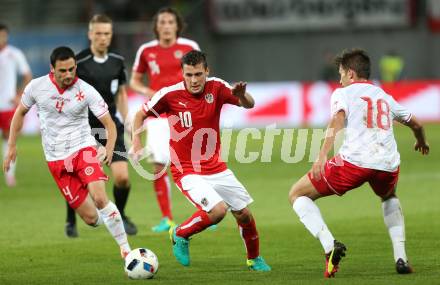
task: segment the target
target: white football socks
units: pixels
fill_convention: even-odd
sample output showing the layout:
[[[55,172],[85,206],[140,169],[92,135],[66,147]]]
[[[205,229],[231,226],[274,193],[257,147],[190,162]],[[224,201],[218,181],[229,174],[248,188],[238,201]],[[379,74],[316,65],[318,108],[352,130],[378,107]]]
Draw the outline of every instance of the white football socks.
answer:
[[[309,198],[304,196],[300,196],[302,197],[297,198],[293,204],[293,209],[296,213],[300,219],[300,220],[314,237],[319,239],[321,243],[325,253],[329,253],[333,249],[334,245],[334,238],[325,223],[323,219],[319,209],[315,203]]]
[[[3,139],[2,146],[3,162],[6,158],[6,157],[8,150],[8,140]],[[8,175],[15,176],[16,162],[16,161],[10,163],[10,168],[8,172],[6,174]]]
[[[394,197],[382,202],[382,207],[385,225],[387,226],[390,237],[393,245],[394,256],[395,262],[401,257],[406,263],[407,259],[405,248],[405,230],[403,213],[401,207],[398,197]]]
[[[108,230],[114,238],[120,247],[122,249],[126,252],[130,252],[131,250],[129,245],[121,216],[119,211],[116,206],[113,202],[109,201],[109,203],[102,209],[98,210],[101,217]]]
[[[96,208],[97,214],[98,219],[97,220],[93,226],[93,227],[97,227],[102,224],[104,223],[103,219],[100,213],[100,211],[101,210],[97,209]]]

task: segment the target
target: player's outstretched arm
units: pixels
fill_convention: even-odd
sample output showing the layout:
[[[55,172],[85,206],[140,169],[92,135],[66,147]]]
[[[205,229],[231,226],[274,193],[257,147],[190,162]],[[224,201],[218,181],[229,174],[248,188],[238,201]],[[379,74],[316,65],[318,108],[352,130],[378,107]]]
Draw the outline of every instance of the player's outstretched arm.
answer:
[[[312,178],[319,180],[321,179],[321,174],[324,173],[324,167],[327,160],[328,154],[334,145],[335,138],[340,131],[344,128],[345,115],[344,111],[341,110],[334,115],[333,115],[331,119],[327,128],[325,138],[318,157],[314,163],[311,170]]]
[[[130,151],[130,153],[135,161],[138,161],[139,159],[142,155],[142,150],[143,148],[141,140],[141,136],[143,129],[143,123],[147,116],[143,110],[139,110],[135,115],[133,120],[132,139],[132,147]]]
[[[8,152],[5,159],[3,163],[3,168],[4,172],[9,171],[10,163],[16,160],[17,153],[16,148],[16,142],[19,134],[23,126],[24,118],[29,109],[20,103],[17,108],[14,114],[13,118],[11,122],[10,131],[8,142]]]
[[[130,80],[130,86],[133,90],[146,96],[150,99],[152,98],[152,97],[155,93],[155,91],[148,87],[143,83],[143,75],[144,74],[133,71]]]
[[[103,125],[106,131],[107,135],[107,141],[105,147],[105,152],[103,155],[102,150],[98,149],[98,155],[104,164],[110,165],[112,160],[114,148],[116,140],[116,136],[117,136],[115,123],[113,121],[109,113],[108,113],[103,116],[99,118],[100,121]]]
[[[253,98],[250,94],[246,92],[246,88],[247,82],[243,82],[239,81],[241,82],[236,83],[232,89],[232,94],[237,97],[238,97],[240,102],[240,106],[249,109],[254,107],[255,103]]]
[[[424,129],[421,123],[417,120],[415,116],[413,115],[409,121],[405,123],[404,124],[412,129],[413,132],[416,139],[416,144],[415,142],[414,149],[417,151],[421,152],[422,155],[427,155],[429,152],[429,145],[427,141],[426,140]]]

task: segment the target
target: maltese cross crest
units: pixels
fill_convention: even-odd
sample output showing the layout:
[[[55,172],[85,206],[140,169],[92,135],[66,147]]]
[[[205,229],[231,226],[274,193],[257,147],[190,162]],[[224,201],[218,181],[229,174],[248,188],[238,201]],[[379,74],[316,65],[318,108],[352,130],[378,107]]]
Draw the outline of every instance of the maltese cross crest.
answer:
[[[80,102],[84,100],[85,96],[83,92],[81,91],[79,91],[75,96],[77,100],[78,101]]]

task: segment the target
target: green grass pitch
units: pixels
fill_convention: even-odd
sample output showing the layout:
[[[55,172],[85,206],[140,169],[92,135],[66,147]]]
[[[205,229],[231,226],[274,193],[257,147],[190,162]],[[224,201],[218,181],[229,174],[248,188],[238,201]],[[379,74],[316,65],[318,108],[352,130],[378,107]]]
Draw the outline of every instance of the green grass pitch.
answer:
[[[132,284],[142,282],[154,284],[373,284],[440,284],[440,157],[438,149],[440,142],[440,125],[427,125],[426,131],[431,147],[431,154],[425,158],[412,150],[414,140],[409,129],[396,126],[396,134],[402,159],[400,180],[398,190],[405,216],[407,241],[407,253],[417,273],[405,276],[395,274],[391,244],[383,222],[380,201],[366,185],[341,197],[330,197],[317,202],[328,225],[335,237],[347,245],[348,251],[334,280],[323,279],[324,257],[320,244],[308,233],[292,210],[287,200],[287,194],[291,185],[310,168],[311,164],[307,160],[293,164],[284,163],[280,158],[281,140],[277,137],[271,162],[237,163],[234,158],[235,147],[230,147],[229,166],[256,200],[251,206],[260,233],[261,253],[273,269],[270,273],[248,272],[245,263],[245,250],[232,216],[228,215],[216,231],[206,231],[195,236],[191,241],[191,265],[188,269],[181,266],[173,258],[168,234],[153,234],[149,228],[159,221],[160,217],[151,182],[144,180],[133,171],[131,175],[132,190],[126,211],[139,228],[138,236],[129,237],[132,247],[148,247],[157,254],[160,264],[159,272],[152,281],[131,281],[126,278],[117,246],[104,227],[93,229],[78,220],[79,238],[73,240],[64,237],[65,203],[46,167],[39,137],[21,137],[18,146],[18,186],[13,189],[5,188],[3,174],[0,174],[0,284]],[[180,222],[194,211],[193,206],[173,186],[173,209],[176,221]],[[249,140],[247,151],[257,151],[262,149],[262,140]],[[106,187],[111,198],[111,182]]]

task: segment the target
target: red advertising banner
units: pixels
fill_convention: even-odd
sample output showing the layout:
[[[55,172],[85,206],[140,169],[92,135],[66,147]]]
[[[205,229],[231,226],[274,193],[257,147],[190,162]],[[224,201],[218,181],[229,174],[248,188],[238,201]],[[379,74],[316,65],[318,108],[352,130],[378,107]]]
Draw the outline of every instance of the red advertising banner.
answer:
[[[221,119],[221,126],[226,127],[238,128],[253,127],[262,128],[272,125],[279,127],[320,126],[326,126],[330,116],[330,98],[333,91],[341,86],[337,83],[317,82],[268,82],[266,83],[248,83],[248,91],[255,99],[256,103],[254,108],[249,110],[228,105],[223,108]],[[440,122],[440,80],[429,80],[424,81],[403,81],[382,85],[378,82],[374,83],[380,86],[400,103],[406,107],[419,119],[426,122]],[[24,129],[24,133],[37,133],[39,129],[35,108],[32,108],[26,117]],[[141,104],[145,101],[144,97],[131,92],[129,96],[129,117],[141,108]]]
[[[436,0],[428,0],[426,4],[427,12],[427,16],[428,24],[432,32],[440,32],[440,1]]]
[[[231,126],[236,128],[249,127],[263,127],[274,124],[280,127],[313,126],[323,126],[327,124],[330,116],[330,98],[333,90],[340,87],[338,83],[316,82],[309,83],[289,82],[284,82],[280,83],[250,83],[247,90],[254,96],[256,104],[253,110],[245,110],[235,107],[225,107],[222,114],[222,124],[225,126]],[[422,121],[436,122],[440,122],[440,80],[438,81],[403,81],[391,84],[381,85],[377,82],[386,92],[392,96],[400,103],[405,106]]]

